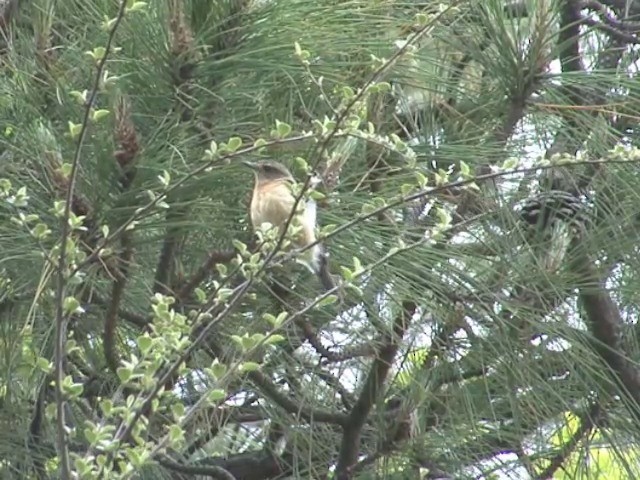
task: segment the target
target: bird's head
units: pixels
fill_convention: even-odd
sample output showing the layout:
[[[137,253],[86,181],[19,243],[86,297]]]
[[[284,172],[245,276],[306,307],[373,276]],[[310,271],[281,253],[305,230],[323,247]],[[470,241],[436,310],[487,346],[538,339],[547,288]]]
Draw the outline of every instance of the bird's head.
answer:
[[[254,162],[244,161],[243,164],[252,169],[258,182],[265,181],[270,181],[283,180],[294,181],[293,177],[289,170],[285,166],[278,162],[272,161],[264,161]]]

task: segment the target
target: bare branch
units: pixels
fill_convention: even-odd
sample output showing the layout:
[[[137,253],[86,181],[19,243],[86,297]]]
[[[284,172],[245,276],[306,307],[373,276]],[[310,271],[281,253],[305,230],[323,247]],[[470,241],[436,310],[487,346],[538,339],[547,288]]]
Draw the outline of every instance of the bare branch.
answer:
[[[416,304],[410,301],[403,301],[402,310],[397,316],[394,322],[393,330],[383,335],[377,358],[374,360],[361,392],[343,428],[343,436],[336,471],[336,479],[341,480],[348,480],[352,475],[353,468],[356,464],[360,450],[360,438],[362,429],[372,408],[384,390],[385,381],[409,322],[417,308]]]
[[[584,310],[587,323],[592,334],[598,342],[595,346],[597,352],[610,368],[614,374],[620,393],[630,400],[629,410],[640,422],[640,373],[624,352],[622,344],[622,334],[623,320],[615,303],[606,289],[604,283],[596,269],[594,263],[583,251],[574,259],[573,268],[580,277],[582,286],[579,291],[579,299]]]
[[[553,477],[555,473],[564,463],[567,459],[575,450],[580,441],[594,428],[602,414],[602,410],[599,404],[596,403],[589,409],[579,416],[580,425],[569,440],[561,447],[557,455],[552,458],[550,463],[540,474],[535,477],[536,480],[546,480]]]
[[[342,414],[313,409],[297,403],[279,391],[278,389],[265,375],[258,371],[248,373],[250,380],[257,385],[262,393],[290,414],[296,415],[309,422],[325,422],[340,425],[344,425],[348,418]]]

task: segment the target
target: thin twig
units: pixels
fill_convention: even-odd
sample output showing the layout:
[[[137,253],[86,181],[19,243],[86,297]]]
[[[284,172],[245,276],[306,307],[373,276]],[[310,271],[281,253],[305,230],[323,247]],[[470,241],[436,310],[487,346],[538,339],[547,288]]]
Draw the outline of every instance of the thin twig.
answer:
[[[93,86],[85,108],[84,116],[74,156],[72,162],[65,202],[65,206],[63,214],[55,300],[56,306],[55,361],[55,382],[57,425],[57,443],[60,462],[61,478],[65,480],[69,479],[71,474],[66,435],[66,426],[64,410],[65,404],[62,386],[65,376],[64,362],[66,334],[66,319],[64,311],[64,303],[66,292],[66,280],[65,275],[67,259],[67,241],[71,232],[69,223],[71,209],[82,149],[87,132],[92,108],[98,92],[103,70],[110,52],[112,43],[117,29],[123,19],[127,2],[125,0],[121,0],[118,13],[109,35],[105,48],[105,52],[98,64]]]

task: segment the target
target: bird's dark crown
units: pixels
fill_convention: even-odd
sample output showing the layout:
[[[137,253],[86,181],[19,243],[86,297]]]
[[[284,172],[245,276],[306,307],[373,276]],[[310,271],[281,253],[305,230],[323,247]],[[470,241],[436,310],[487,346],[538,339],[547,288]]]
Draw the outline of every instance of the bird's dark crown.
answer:
[[[285,166],[278,162],[272,161],[260,161],[258,162],[242,162],[246,165],[254,170],[259,179],[270,180],[276,180],[284,178],[294,180],[289,170]]]

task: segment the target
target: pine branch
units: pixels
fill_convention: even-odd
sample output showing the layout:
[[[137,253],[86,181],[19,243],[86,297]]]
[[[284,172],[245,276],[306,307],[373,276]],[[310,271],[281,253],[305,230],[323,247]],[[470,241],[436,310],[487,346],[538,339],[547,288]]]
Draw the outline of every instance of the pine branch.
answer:
[[[360,439],[362,429],[373,406],[384,392],[384,384],[402,339],[410,321],[417,308],[416,304],[410,301],[403,301],[402,310],[395,319],[392,331],[383,335],[378,352],[378,356],[373,362],[360,394],[343,427],[343,435],[336,470],[336,479],[341,480],[347,480],[352,477],[353,469],[357,462],[360,450]]]

